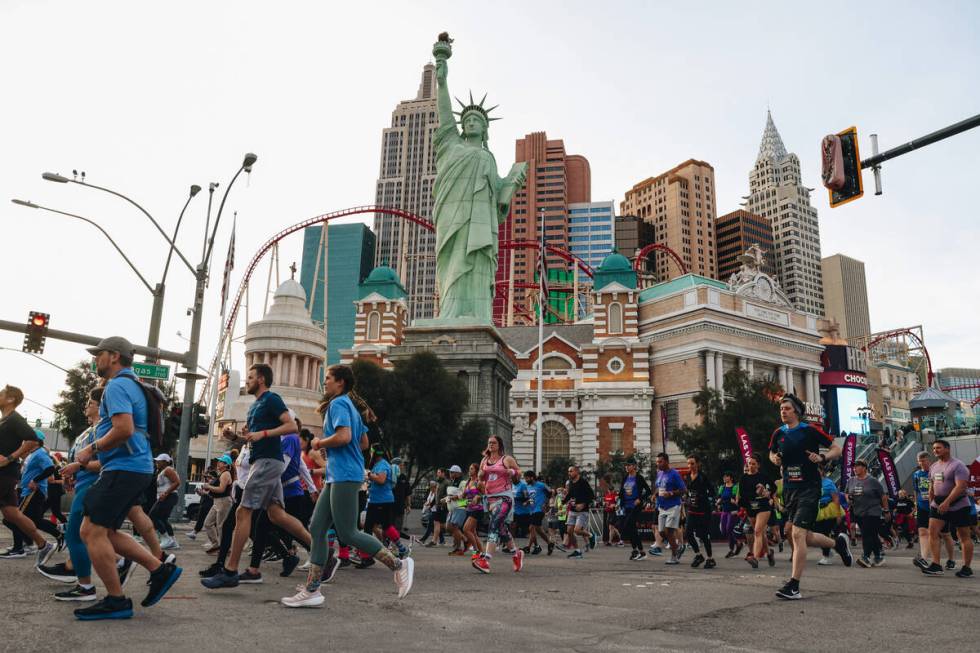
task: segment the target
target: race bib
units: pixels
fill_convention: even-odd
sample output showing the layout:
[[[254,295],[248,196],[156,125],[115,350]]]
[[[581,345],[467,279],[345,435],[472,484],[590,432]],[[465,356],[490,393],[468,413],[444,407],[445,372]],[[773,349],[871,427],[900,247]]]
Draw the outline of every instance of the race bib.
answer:
[[[798,465],[790,465],[785,468],[786,471],[787,481],[792,482],[799,482],[803,481],[803,474],[802,467]]]
[[[761,507],[761,501],[757,500],[754,500],[750,502],[750,509],[758,511]]]
[[[934,482],[939,483],[945,482],[944,481],[944,472],[939,471],[941,472],[935,472],[932,477]]]
[[[498,475],[495,473],[490,473],[488,476],[488,481],[495,481],[498,479]]]

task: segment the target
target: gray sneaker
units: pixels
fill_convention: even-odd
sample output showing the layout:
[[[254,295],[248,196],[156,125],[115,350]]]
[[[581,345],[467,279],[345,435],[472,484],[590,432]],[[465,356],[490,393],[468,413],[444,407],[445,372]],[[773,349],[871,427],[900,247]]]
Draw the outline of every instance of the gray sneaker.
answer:
[[[54,544],[48,542],[37,551],[35,567],[38,567],[47,563],[49,558],[54,554],[56,548]]]

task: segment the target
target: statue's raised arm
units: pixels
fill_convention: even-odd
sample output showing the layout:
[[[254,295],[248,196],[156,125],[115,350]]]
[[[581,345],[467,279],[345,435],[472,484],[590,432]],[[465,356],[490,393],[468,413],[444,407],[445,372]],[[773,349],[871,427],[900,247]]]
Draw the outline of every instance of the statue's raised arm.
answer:
[[[447,62],[452,54],[452,41],[446,32],[439,35],[438,40],[433,47],[433,56],[436,62],[437,94],[437,99],[440,124],[440,128],[451,124],[455,130],[456,121],[452,108],[451,97],[448,90],[447,81],[448,67]]]

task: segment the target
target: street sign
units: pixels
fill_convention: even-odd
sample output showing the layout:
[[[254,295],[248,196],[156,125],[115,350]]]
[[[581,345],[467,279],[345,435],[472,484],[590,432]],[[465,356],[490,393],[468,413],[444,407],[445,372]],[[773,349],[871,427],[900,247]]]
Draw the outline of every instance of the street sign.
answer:
[[[134,362],[132,365],[134,372],[139,378],[150,380],[161,380],[165,381],[169,379],[170,371],[170,366],[166,365],[153,364],[138,362]],[[95,371],[95,362],[93,361],[90,368]]]

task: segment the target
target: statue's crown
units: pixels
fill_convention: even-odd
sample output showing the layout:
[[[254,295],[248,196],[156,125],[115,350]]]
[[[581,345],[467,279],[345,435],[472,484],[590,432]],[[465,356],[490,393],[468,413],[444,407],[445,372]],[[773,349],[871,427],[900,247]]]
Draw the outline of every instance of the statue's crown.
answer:
[[[499,120],[501,118],[491,118],[488,114],[499,106],[499,104],[489,108],[484,108],[483,104],[486,98],[486,93],[478,104],[475,102],[471,90],[468,98],[470,102],[468,105],[457,98],[455,98],[461,107],[460,111],[454,113],[459,116],[460,122],[467,113],[476,112],[480,114],[488,122],[495,120]]]

